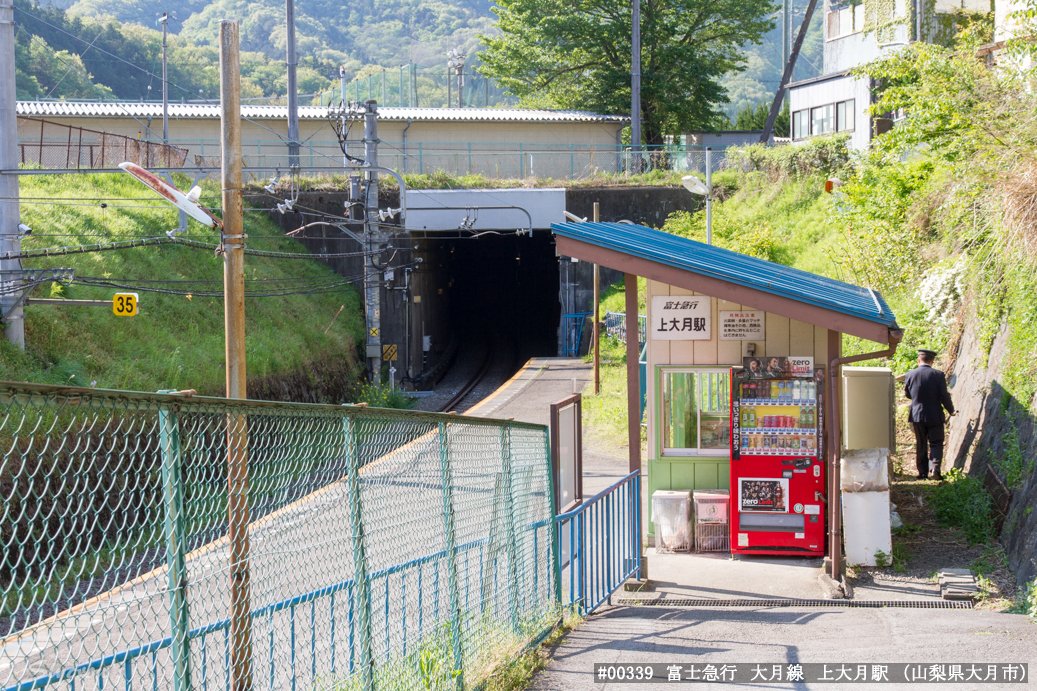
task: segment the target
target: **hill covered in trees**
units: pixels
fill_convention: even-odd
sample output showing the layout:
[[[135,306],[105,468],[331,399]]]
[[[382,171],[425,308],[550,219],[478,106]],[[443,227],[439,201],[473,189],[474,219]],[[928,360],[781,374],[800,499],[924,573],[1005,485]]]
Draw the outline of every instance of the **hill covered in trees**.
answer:
[[[215,0],[173,0],[158,6],[138,0],[60,0],[43,4],[37,0],[16,0],[17,85],[19,99],[40,98],[158,100],[161,92],[161,26],[156,22],[161,11],[169,11],[169,68],[171,101],[218,98],[218,72],[215,40],[219,18],[235,18],[241,22],[243,98],[254,103],[282,103],[286,92],[284,8],[283,0]],[[495,35],[497,18],[488,0],[368,0],[353,4],[332,4],[325,0],[296,0],[300,94],[337,93],[339,65],[345,65],[348,80],[360,79],[362,96],[368,92],[368,77],[373,75],[371,90],[379,98],[381,72],[387,67],[389,102],[396,104],[399,91],[397,65],[414,63],[424,68],[418,70],[419,106],[438,106],[446,104],[446,52],[459,46],[470,53],[469,65],[478,66],[479,35]],[[718,106],[731,122],[717,121],[716,127],[735,126],[742,112],[770,101],[781,74],[781,30],[776,27],[764,36],[763,44],[744,47],[744,71],[733,71],[720,81],[729,101]],[[821,73],[821,13],[816,13],[795,73],[798,79]],[[468,104],[480,106],[485,102],[483,77],[468,80]],[[491,83],[489,105],[516,102]],[[327,96],[304,97],[303,103],[327,102]]]

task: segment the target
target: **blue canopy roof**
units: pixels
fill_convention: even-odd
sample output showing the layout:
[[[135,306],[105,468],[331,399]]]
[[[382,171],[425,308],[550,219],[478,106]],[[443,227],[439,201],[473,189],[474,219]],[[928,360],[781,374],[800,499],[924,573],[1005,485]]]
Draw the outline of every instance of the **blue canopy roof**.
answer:
[[[556,235],[703,276],[833,311],[850,317],[880,324],[893,329],[899,328],[892,310],[877,291],[836,280],[642,226],[624,223],[599,223],[586,222],[551,224]]]

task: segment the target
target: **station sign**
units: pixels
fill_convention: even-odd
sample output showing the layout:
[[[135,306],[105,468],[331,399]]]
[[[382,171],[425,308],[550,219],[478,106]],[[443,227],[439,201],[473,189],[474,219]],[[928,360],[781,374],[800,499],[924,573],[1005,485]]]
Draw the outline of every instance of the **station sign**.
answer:
[[[650,326],[651,338],[657,340],[711,340],[711,301],[709,297],[701,296],[652,296],[652,318]]]

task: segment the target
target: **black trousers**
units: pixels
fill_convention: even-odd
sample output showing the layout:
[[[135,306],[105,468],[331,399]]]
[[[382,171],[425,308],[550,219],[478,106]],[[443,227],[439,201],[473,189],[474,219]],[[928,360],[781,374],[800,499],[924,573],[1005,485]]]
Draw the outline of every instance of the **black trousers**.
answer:
[[[935,475],[940,473],[943,458],[944,434],[944,423],[929,423],[913,422],[912,425],[916,439],[916,464],[919,476],[928,477],[931,473]]]

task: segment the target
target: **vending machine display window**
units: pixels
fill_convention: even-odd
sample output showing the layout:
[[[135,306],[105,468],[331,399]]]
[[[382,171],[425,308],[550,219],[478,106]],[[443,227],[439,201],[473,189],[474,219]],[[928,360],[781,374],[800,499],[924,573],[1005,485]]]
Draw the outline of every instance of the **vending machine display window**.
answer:
[[[731,440],[730,397],[730,370],[718,370],[666,369],[661,372],[662,430],[662,455],[728,455]]]

